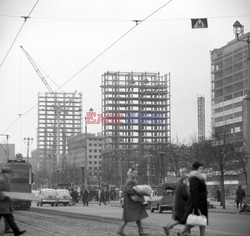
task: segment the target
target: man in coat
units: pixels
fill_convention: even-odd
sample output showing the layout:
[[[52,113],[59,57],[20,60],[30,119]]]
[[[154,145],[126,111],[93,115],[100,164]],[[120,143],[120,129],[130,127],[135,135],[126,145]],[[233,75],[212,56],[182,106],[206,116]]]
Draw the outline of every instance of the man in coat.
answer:
[[[82,194],[82,199],[83,205],[84,207],[86,203],[86,206],[88,206],[89,196],[90,198],[89,194],[90,195],[88,190],[85,188],[84,187]]]
[[[243,200],[245,197],[245,191],[240,187],[242,186],[238,186],[237,190],[236,191],[236,206],[238,210],[240,204],[240,209],[242,208],[242,204]]]
[[[0,180],[0,218],[3,217],[5,218],[8,223],[8,224],[14,233],[15,236],[21,235],[25,233],[27,231],[23,230],[21,231],[16,224],[14,218],[12,211],[12,206],[11,199],[5,195],[4,194],[2,191],[9,191],[10,189],[10,187],[8,181],[7,181],[5,176],[4,178],[2,174],[1,173]],[[11,170],[7,168],[4,169],[0,172],[4,174],[6,176],[8,172],[9,174],[11,171]]]

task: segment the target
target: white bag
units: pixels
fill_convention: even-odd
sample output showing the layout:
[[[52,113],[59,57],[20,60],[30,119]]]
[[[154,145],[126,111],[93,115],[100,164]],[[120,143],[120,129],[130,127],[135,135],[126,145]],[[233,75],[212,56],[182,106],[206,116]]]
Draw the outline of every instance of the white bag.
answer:
[[[206,226],[207,224],[207,220],[206,216],[202,215],[199,209],[198,208],[199,215],[200,216],[198,216],[194,214],[194,209],[192,213],[193,214],[189,214],[187,220],[187,225],[200,226]]]
[[[152,188],[148,185],[137,185],[132,188],[140,195],[147,196],[151,196],[152,192]]]

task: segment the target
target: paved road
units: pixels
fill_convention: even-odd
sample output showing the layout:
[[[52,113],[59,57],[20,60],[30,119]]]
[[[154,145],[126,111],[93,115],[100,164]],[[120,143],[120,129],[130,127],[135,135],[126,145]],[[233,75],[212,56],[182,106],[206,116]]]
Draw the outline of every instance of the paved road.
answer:
[[[210,210],[209,219],[209,225],[207,228],[207,233],[211,235],[216,235],[239,236],[250,236],[250,228],[249,224],[250,220],[250,215],[240,215],[236,213],[238,211],[234,208],[226,210],[226,213],[220,213],[225,209],[216,209]],[[119,206],[113,203],[112,203],[107,206],[98,206],[98,204],[92,204],[88,207],[84,207],[80,204],[70,207],[55,207],[48,206],[38,207],[34,207],[37,209],[52,209],[58,211],[66,211],[81,214],[103,217],[108,217],[117,219],[121,219],[122,212],[122,208],[116,206]],[[162,226],[171,221],[171,212],[157,213],[153,213],[149,212],[149,217],[143,221],[145,224],[155,226],[161,229]],[[198,227],[194,227],[193,232],[198,236]],[[177,229],[179,229],[183,226],[178,226]]]

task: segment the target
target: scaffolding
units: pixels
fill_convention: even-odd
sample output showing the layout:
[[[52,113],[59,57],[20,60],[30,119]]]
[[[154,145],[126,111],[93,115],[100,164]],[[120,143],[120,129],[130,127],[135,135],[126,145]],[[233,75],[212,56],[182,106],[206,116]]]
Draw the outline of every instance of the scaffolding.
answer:
[[[104,163],[108,163],[113,172],[112,183],[118,185],[123,185],[128,168],[132,166],[136,166],[140,173],[140,177],[139,181],[142,183],[156,183],[162,176],[166,175],[167,168],[166,166],[167,148],[170,141],[170,73],[163,76],[159,73],[139,72],[107,72],[102,75],[102,112],[103,118],[102,131],[104,138]]]
[[[198,96],[197,99],[198,115],[198,142],[201,142],[205,140],[205,97],[203,96]]]
[[[82,93],[57,93],[53,94],[49,93],[38,93],[38,119],[37,142],[39,165],[39,171],[42,179],[42,183],[51,185],[57,183],[64,181],[63,174],[65,171],[66,160],[68,152],[67,145],[67,138],[70,136],[80,134],[82,131]]]

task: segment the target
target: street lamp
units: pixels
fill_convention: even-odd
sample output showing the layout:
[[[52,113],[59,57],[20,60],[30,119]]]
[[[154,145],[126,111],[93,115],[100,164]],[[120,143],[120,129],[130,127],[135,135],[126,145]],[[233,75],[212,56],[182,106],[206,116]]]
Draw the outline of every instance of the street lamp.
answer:
[[[246,195],[248,200],[250,199],[250,48],[249,43],[250,45],[250,36],[248,35],[246,39],[238,36],[244,36],[244,26],[238,21],[236,21],[233,26],[233,30],[237,40],[240,41],[246,42],[248,46],[247,51],[248,49],[247,56],[248,74],[248,78],[247,95],[243,100],[242,106],[243,112],[243,129],[244,143],[246,148],[247,156],[247,186],[247,191]]]
[[[85,156],[84,161],[84,173],[85,185],[87,185],[88,181],[88,162],[87,147],[87,117],[85,114],[85,153],[84,158]],[[92,107],[91,109],[90,107],[89,112],[93,112],[94,111]],[[82,169],[83,171],[83,168]]]
[[[25,136],[24,141],[24,142],[27,146],[27,162],[29,162],[29,147],[33,142],[33,138],[28,137],[26,138]]]

